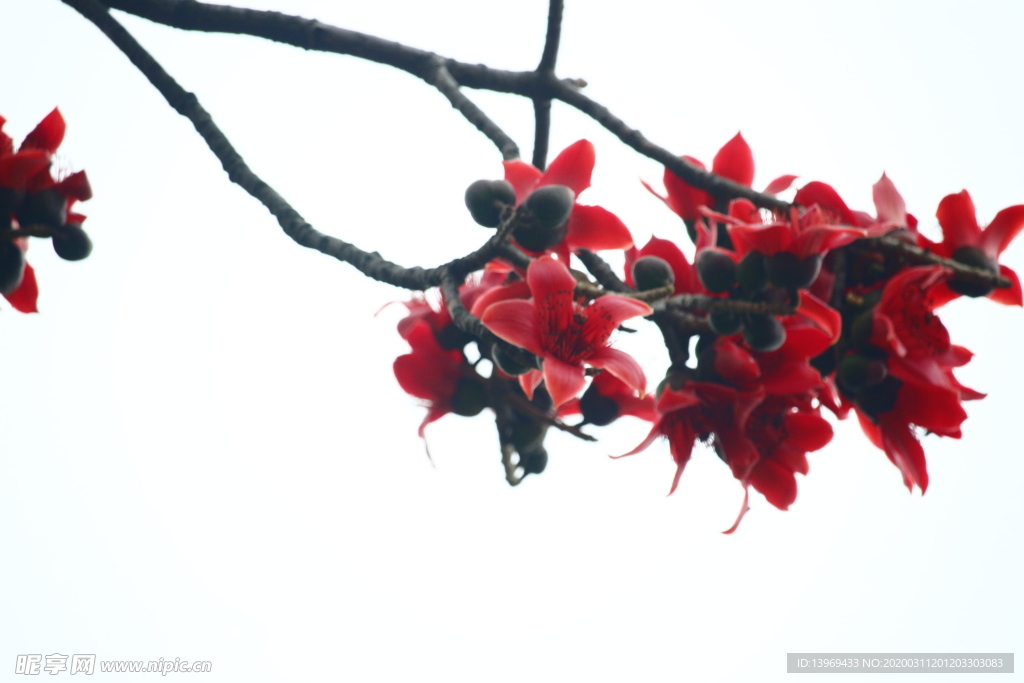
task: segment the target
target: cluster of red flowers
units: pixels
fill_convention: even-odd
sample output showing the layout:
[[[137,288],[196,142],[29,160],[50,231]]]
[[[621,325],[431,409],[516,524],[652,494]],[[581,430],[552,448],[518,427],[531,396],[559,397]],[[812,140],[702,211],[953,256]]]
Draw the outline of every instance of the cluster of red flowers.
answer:
[[[945,197],[936,212],[943,239],[936,243],[922,235],[893,183],[884,174],[873,188],[875,214],[851,210],[832,186],[814,181],[799,187],[787,212],[767,212],[745,199],[721,201],[665,170],[665,196],[646,186],[681,218],[697,250],[691,262],[673,240],[654,238],[638,249],[624,223],[604,208],[575,201],[589,186],[595,159],[593,146],[583,139],[563,151],[544,172],[521,161],[505,162],[505,181],[478,181],[466,192],[467,207],[480,224],[510,230],[510,239],[529,259],[496,259],[460,290],[461,308],[481,321],[496,339],[470,335],[456,326],[446,307],[415,300],[398,328],[413,350],[395,361],[394,371],[403,390],[429,404],[425,425],[450,412],[473,416],[489,406],[501,417],[512,409],[514,425],[502,436],[503,456],[518,450],[519,478],[543,469],[545,429],[572,415],[582,415],[581,425],[604,426],[627,414],[654,423],[649,435],[631,454],[665,436],[676,466],[673,492],[698,440],[709,445],[727,465],[744,490],[743,517],[750,486],[781,510],[797,498],[796,473],[808,473],[807,454],[825,446],[833,438],[825,410],[843,419],[852,408],[869,439],[898,467],[908,488],[927,489],[928,477],[919,431],[960,438],[964,401],[983,397],[959,383],[952,372],[969,361],[972,353],[954,344],[935,311],[953,298],[986,296],[1002,304],[1023,305],[1018,276],[997,260],[1024,225],[1024,205],[1004,209],[982,230],[967,191]],[[652,318],[661,330],[673,361],[652,397],[638,361],[608,343],[623,322],[638,317]],[[739,184],[752,186],[755,165],[748,144],[738,134],[719,151],[710,170]],[[572,255],[584,250],[624,250],[625,271],[620,279],[594,273],[598,283],[572,268]],[[471,342],[495,365],[483,374],[465,353]],[[797,177],[785,175],[768,184],[764,194],[787,192]],[[536,362],[527,364],[508,344],[529,352]],[[689,358],[690,340],[696,336],[695,358]]]
[[[25,260],[29,236],[50,238],[56,253],[65,260],[79,260],[87,257],[91,251],[91,241],[82,228],[85,217],[72,211],[73,203],[90,199],[93,193],[83,170],[55,180],[51,171],[53,158],[65,135],[65,121],[58,110],[54,109],[26,137],[15,152],[12,139],[2,131],[5,119],[0,116],[0,292],[15,309],[24,312],[37,312],[38,287],[33,269]]]

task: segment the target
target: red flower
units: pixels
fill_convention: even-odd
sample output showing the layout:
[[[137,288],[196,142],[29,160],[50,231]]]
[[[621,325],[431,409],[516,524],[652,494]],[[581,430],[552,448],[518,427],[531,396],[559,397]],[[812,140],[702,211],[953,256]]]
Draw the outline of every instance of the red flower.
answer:
[[[796,472],[804,475],[808,473],[807,453],[821,449],[831,441],[833,434],[832,426],[820,415],[819,409],[811,407],[810,401],[785,397],[768,397],[754,409],[747,422],[745,433],[754,445],[760,457],[752,469],[749,478],[749,483],[775,507],[785,510],[795,501],[797,495]]]
[[[61,225],[66,221],[80,224],[86,217],[69,212],[75,201],[85,201],[93,195],[83,170],[56,181],[49,172],[52,157],[63,140],[66,124],[58,109],[54,109],[30,132],[15,153],[12,138],[0,131],[0,226],[10,225],[15,213],[26,198],[50,190],[54,191],[62,204],[57,212]],[[25,263],[22,280],[16,289],[4,295],[16,310],[23,312],[37,312],[38,285],[31,265]],[[14,241],[23,253],[27,248],[27,240],[19,239]],[[0,130],[5,122],[0,116]]]
[[[644,450],[660,437],[666,437],[669,441],[671,454],[676,465],[676,470],[669,494],[676,490],[683,471],[690,458],[695,441],[700,440],[713,443],[717,452],[727,462],[736,478],[745,483],[759,456],[754,446],[744,433],[748,417],[764,396],[759,392],[741,392],[717,383],[686,381],[678,391],[667,387],[657,401],[658,419],[646,439],[634,449],[620,457],[636,454]]]
[[[519,299],[500,301],[489,306],[482,314],[482,322],[500,338],[530,351],[543,359],[543,378],[556,408],[578,394],[586,384],[583,363],[604,369],[639,391],[644,393],[646,380],[639,364],[630,356],[607,345],[610,334],[626,319],[651,313],[651,308],[641,301],[613,295],[605,295],[584,306],[575,300],[576,281],[565,265],[547,255],[532,262],[527,270],[527,282],[533,298],[529,301]],[[541,379],[541,371],[531,371],[519,377],[521,385],[529,397]]]
[[[978,224],[974,204],[968,192],[964,189],[961,193],[948,195],[941,200],[936,215],[942,228],[943,242],[935,244],[922,237],[922,245],[930,248],[940,255],[957,260],[976,267],[997,271],[1012,282],[1010,287],[993,289],[987,296],[998,303],[1021,306],[1024,302],[1020,280],[1013,270],[998,263],[999,257],[1024,226],[1024,205],[1011,206],[998,212],[993,220],[983,231]],[[940,299],[951,299],[961,294],[977,296],[983,292],[958,287],[953,283],[954,290],[944,290],[938,295]]]
[[[595,152],[592,144],[584,138],[564,149],[548,166],[544,173],[532,165],[520,160],[504,162],[505,179],[514,187],[517,205],[521,204],[534,190],[547,185],[561,185],[569,187],[578,197],[591,185],[591,177],[595,161]],[[624,249],[634,245],[629,231],[619,218],[600,206],[591,206],[575,203],[569,219],[566,236],[559,246],[567,260],[568,252],[580,249],[594,250]]]
[[[666,169],[662,178],[668,196],[663,196],[658,193],[645,182],[641,181],[650,192],[666,203],[669,208],[686,221],[694,221],[700,217],[700,206],[714,207],[714,203],[709,194],[688,184],[672,172]],[[754,175],[754,162],[751,150],[741,134],[737,133],[733,138],[723,145],[714,158],[711,172],[745,186],[752,186]],[[766,189],[764,193],[773,194],[785,191],[797,176],[785,175],[773,180]],[[704,164],[692,156],[683,156],[682,159],[699,168],[705,169]]]
[[[914,425],[935,434],[956,438],[961,436],[960,424],[968,417],[961,405],[961,396],[956,390],[918,383],[910,379],[900,380],[891,376],[883,385],[892,407],[873,416],[866,413],[857,405],[856,410],[862,429],[876,447],[882,449],[903,475],[904,484],[912,491],[916,484],[924,494],[929,482],[924,451],[913,430]]]
[[[755,250],[769,257],[784,251],[803,259],[846,245],[865,236],[864,231],[857,228],[839,227],[829,222],[828,217],[816,205],[802,211],[793,207],[788,220],[776,220],[770,223],[762,223],[760,214],[752,203],[744,199],[730,201],[729,216],[707,212],[710,216],[726,223],[738,257]]]
[[[877,216],[874,217],[864,212],[851,210],[831,186],[818,181],[811,182],[798,190],[794,198],[794,202],[806,207],[817,205],[831,223],[837,223],[864,228],[868,237],[878,237],[901,228],[915,232],[919,221],[912,215],[907,213],[904,199],[884,172],[882,178],[871,188]]]
[[[393,370],[396,378],[405,393],[427,401],[428,413],[418,429],[419,437],[424,438],[424,430],[427,425],[456,410],[453,404],[461,384],[474,381],[471,376],[472,368],[466,364],[462,352],[456,349],[447,351],[440,345],[427,321],[419,320],[403,335],[412,348],[411,353],[400,356],[394,361]]]

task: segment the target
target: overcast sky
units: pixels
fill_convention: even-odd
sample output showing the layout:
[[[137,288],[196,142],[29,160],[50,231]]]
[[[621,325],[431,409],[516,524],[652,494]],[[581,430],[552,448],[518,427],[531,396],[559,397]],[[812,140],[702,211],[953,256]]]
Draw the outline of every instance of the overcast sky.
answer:
[[[638,444],[649,426],[630,417],[597,433],[597,445],[551,434],[549,471],[512,490],[504,481],[492,419],[449,416],[427,429],[434,468],[415,433],[425,410],[398,388],[390,364],[408,348],[393,330],[402,308],[378,309],[407,295],[290,242],[264,208],[231,184],[194,131],[91,24],[56,0],[5,5],[1,113],[17,141],[57,104],[69,123],[60,163],[88,172],[96,197],[82,206],[96,248],[91,259],[67,264],[37,239],[27,254],[40,280],[39,316],[0,310],[0,428],[0,671],[13,670],[17,654],[94,653],[100,659],[210,660],[215,681],[400,680],[495,681],[771,681],[785,678],[786,652],[1012,652],[1022,640],[1021,363],[1023,312],[976,300],[955,302],[941,312],[954,340],[978,354],[958,376],[990,397],[969,405],[962,441],[924,438],[932,484],[925,496],[907,494],[898,472],[851,421],[837,424],[834,443],[813,455],[794,507],[781,513],[757,495],[738,533],[723,537],[740,504],[742,489],[712,452],[697,451],[676,494],[666,497],[674,468],[665,443],[624,461],[607,459]],[[559,75],[585,78],[588,93],[661,146],[708,161],[740,129],[755,152],[758,188],[783,172],[832,183],[854,208],[871,209],[871,185],[887,171],[930,236],[938,235],[934,211],[943,195],[969,188],[984,224],[1004,207],[1024,202],[1022,12],[1020,3],[893,2],[608,2],[568,0]],[[123,22],[184,87],[195,92],[253,168],[320,229],[404,264],[434,265],[472,250],[488,236],[464,211],[463,190],[474,179],[501,177],[500,154],[432,89],[409,75],[347,57],[310,53],[252,38],[180,32],[126,16]],[[534,68],[542,48],[546,5],[542,0],[383,0],[373,3],[259,1],[254,5],[301,14],[468,61],[512,69]],[[568,107],[555,104],[552,150],[588,137],[598,149],[593,187],[582,199],[617,212],[641,244],[652,234],[687,242],[681,222],[641,188],[640,177],[659,184],[662,170]],[[530,156],[533,121],[528,101],[468,91]],[[652,325],[620,343],[657,379],[668,362]],[[1024,271],[1024,245],[1016,243],[1002,261]]]

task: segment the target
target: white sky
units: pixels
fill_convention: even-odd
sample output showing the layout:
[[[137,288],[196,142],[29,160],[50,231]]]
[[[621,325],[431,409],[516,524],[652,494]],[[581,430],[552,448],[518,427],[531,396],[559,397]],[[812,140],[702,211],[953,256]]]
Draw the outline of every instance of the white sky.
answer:
[[[373,312],[404,294],[290,242],[260,205],[230,183],[196,134],[97,30],[60,2],[5,2],[1,112],[17,140],[57,104],[70,125],[61,156],[90,175],[96,198],[83,206],[96,250],[84,263],[63,263],[39,240],[28,253],[41,281],[40,316],[2,311],[0,428],[0,671],[12,671],[16,654],[95,653],[99,659],[210,659],[216,681],[397,680],[492,681],[769,681],[785,679],[786,652],[1012,652],[1021,645],[1022,477],[1020,353],[1024,314],[986,301],[955,302],[942,315],[955,340],[978,354],[960,378],[990,397],[969,406],[963,441],[925,439],[932,485],[926,496],[908,495],[895,468],[847,421],[830,446],[814,455],[793,509],[780,513],[758,496],[737,535],[723,536],[741,502],[741,489],[711,452],[697,452],[676,495],[665,498],[673,470],[666,444],[617,463],[604,456],[631,449],[648,428],[631,418],[599,431],[598,445],[551,435],[549,471],[512,490],[504,484],[492,419],[449,416],[426,430],[437,467],[430,467],[415,431],[424,412],[394,382],[390,363],[407,348],[393,329],[401,309]],[[758,187],[784,172],[833,183],[854,208],[870,208],[870,186],[886,170],[933,237],[938,199],[967,187],[985,223],[1001,208],[1024,201],[1020,3],[886,2],[569,2],[558,72],[589,81],[588,93],[662,146],[706,160],[739,129],[756,153]],[[433,265],[469,251],[486,238],[461,205],[466,184],[501,174],[499,154],[431,89],[406,74],[338,55],[312,54],[252,38],[179,32],[129,17],[123,22],[209,111],[257,172],[319,228],[405,264]],[[534,67],[542,48],[546,1],[451,0],[338,3],[253,4],[302,14],[469,61],[518,70]],[[679,221],[639,186],[638,177],[660,181],[661,171],[572,110],[555,105],[552,149],[586,136],[598,146],[594,186],[583,199],[617,212],[642,244],[651,233],[686,241]],[[529,103],[496,94],[468,92],[530,154],[533,122]],[[666,363],[653,326],[619,344],[639,356],[654,379]],[[1002,260],[1024,271],[1024,245],[1017,243]]]

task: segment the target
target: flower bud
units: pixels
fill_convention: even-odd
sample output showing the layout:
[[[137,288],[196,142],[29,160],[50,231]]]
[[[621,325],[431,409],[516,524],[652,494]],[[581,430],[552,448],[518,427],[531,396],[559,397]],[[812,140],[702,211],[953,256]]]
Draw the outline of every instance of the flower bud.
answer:
[[[513,230],[513,237],[519,245],[530,251],[539,253],[557,245],[566,237],[568,226],[568,220],[574,205],[575,194],[570,188],[559,185],[549,185],[535,190],[525,201],[521,207],[516,226]]]
[[[575,193],[569,187],[561,185],[547,185],[536,190],[529,195],[524,203],[525,208],[530,212],[535,220],[550,230],[560,227],[567,222],[571,214],[575,201]]]
[[[852,354],[844,357],[839,364],[837,373],[839,382],[850,390],[857,390],[875,386],[883,382],[888,375],[888,368],[883,360],[869,358],[859,354]]]
[[[899,389],[902,385],[902,381],[890,375],[877,385],[857,391],[855,397],[858,407],[874,421],[879,415],[894,408],[897,401]]]
[[[665,286],[674,284],[674,274],[670,265],[663,259],[656,256],[643,256],[632,264],[632,277],[636,288],[641,291],[656,289]]]
[[[54,229],[58,229],[65,224],[67,216],[67,199],[56,190],[52,188],[26,194],[20,206],[15,213],[21,227],[40,225]]]
[[[614,399],[599,394],[593,382],[580,398],[579,407],[585,423],[597,426],[606,426],[619,417],[619,407]]]
[[[502,346],[495,344],[492,348],[491,353],[491,357],[496,366],[505,374],[513,377],[521,375],[534,369],[520,362],[511,356]]]
[[[0,187],[0,224],[7,225],[10,216],[15,213],[23,198],[24,193],[16,189],[4,187]]]
[[[697,273],[702,284],[709,292],[720,293],[729,291],[736,283],[736,264],[726,252],[712,247],[701,251],[698,255],[696,261]]]
[[[460,377],[457,382],[455,391],[450,401],[451,411],[460,416],[474,416],[480,413],[487,405],[487,393],[483,381],[478,377]]]
[[[479,224],[485,227],[497,227],[500,223],[501,215],[505,206],[515,206],[515,193],[511,184],[503,180],[477,180],[468,187],[465,194],[465,202],[473,219]]]
[[[77,261],[87,258],[92,250],[92,242],[80,224],[71,223],[62,227],[59,231],[55,231],[52,237],[53,248],[60,258],[70,261]]]
[[[9,295],[18,288],[22,281],[26,264],[22,250],[11,240],[0,239],[0,294]]]
[[[708,321],[712,331],[721,336],[727,336],[738,333],[743,327],[743,323],[740,315],[732,311],[720,309],[716,309],[711,311],[708,316]]]
[[[755,351],[770,352],[779,349],[785,341],[786,337],[785,329],[778,319],[771,315],[765,314],[745,314],[743,318],[743,338]]]
[[[548,460],[548,455],[546,449],[541,445],[534,449],[526,452],[519,452],[520,458],[520,465],[524,471],[524,476],[527,474],[540,474],[545,470]]]
[[[766,260],[766,272],[769,283],[776,287],[788,289],[803,289],[809,287],[817,277],[820,271],[823,259],[820,254],[813,255],[801,260],[797,255],[789,252],[779,252]]]
[[[978,269],[999,273],[998,264],[977,247],[971,246],[962,246],[953,253],[953,260]],[[994,290],[994,286],[987,284],[955,278],[948,281],[948,286],[956,293],[970,297],[979,297],[986,296]]]
[[[737,267],[737,277],[740,287],[746,292],[753,294],[763,291],[768,285],[766,258],[762,253],[755,251],[750,251],[740,261]]]

